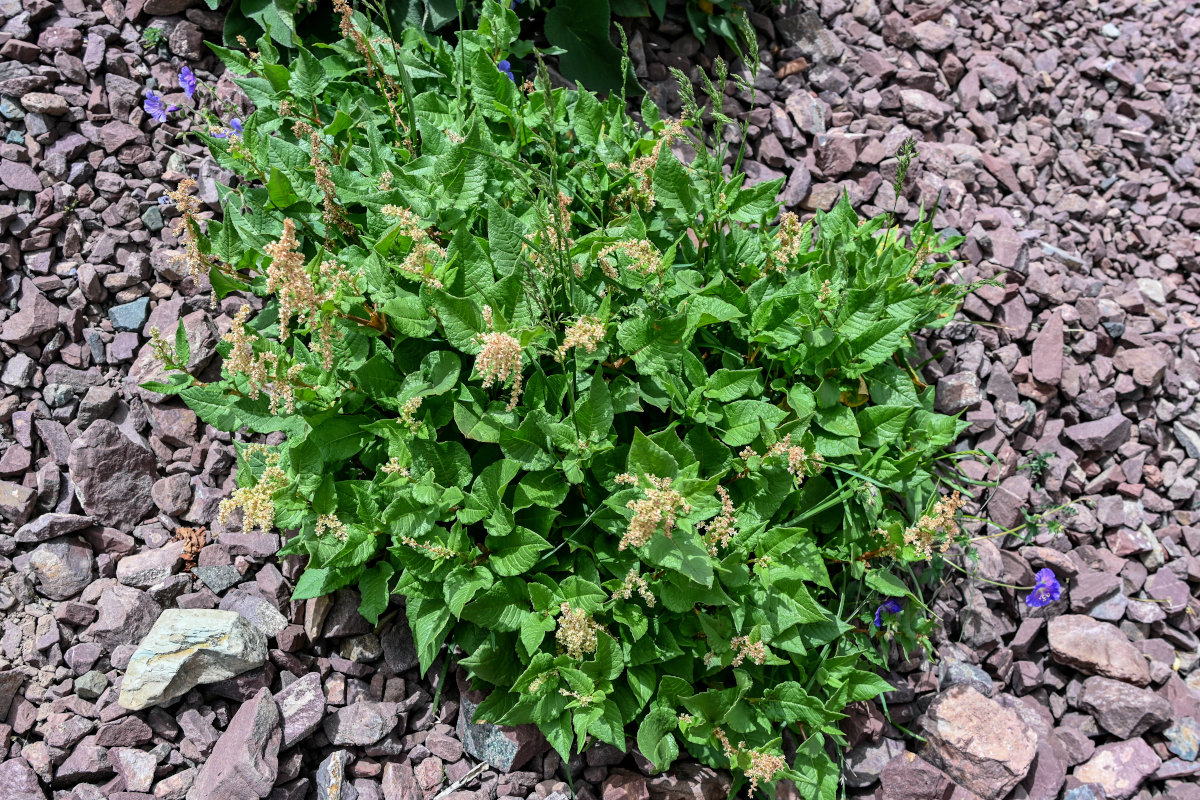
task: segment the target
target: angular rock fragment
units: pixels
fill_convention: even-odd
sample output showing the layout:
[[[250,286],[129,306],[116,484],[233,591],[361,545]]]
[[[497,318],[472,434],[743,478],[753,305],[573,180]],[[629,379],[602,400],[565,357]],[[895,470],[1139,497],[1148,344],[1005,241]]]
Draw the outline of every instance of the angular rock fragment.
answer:
[[[281,738],[281,723],[279,711],[268,689],[264,688],[250,700],[242,704],[216,743],[211,755],[199,770],[192,787],[187,793],[186,800],[214,800],[218,798],[233,800],[260,800],[270,794],[278,773],[278,755]]]
[[[164,611],[132,656],[123,681],[119,702],[125,708],[137,710],[167,702],[184,694],[197,685],[224,680],[260,666],[265,662],[267,653],[266,637],[239,614],[229,611],[197,609],[169,609]]]
[[[960,784],[986,800],[1000,800],[1029,773],[1037,748],[1037,735],[1015,713],[970,687],[964,685],[955,687],[937,697],[926,712],[924,726],[928,739],[925,755]]]
[[[1055,617],[1048,623],[1048,635],[1051,654],[1055,661],[1088,673],[1127,682],[1137,686],[1146,686],[1151,680],[1146,659],[1129,641],[1123,632],[1114,625],[1084,616],[1071,614]]]

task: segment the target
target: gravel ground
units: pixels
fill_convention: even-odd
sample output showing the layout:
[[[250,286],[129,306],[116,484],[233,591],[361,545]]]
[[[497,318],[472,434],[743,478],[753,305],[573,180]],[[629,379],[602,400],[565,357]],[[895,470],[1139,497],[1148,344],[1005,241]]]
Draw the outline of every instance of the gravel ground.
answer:
[[[755,109],[739,93],[726,96],[727,113],[750,116],[747,169],[756,181],[785,176],[784,201],[800,211],[828,207],[843,189],[866,214],[894,207],[911,218],[919,202],[941,196],[936,225],[965,234],[963,279],[997,278],[966,303],[963,318],[926,343],[940,409],[965,412],[972,425],[961,445],[994,455],[965,464],[971,476],[1000,482],[984,499],[980,536],[1021,525],[1025,516],[1076,501],[1058,533],[1049,527],[982,540],[969,577],[952,574],[937,596],[937,659],[896,660],[887,707],[859,706],[848,720],[847,792],[886,800],[1035,798],[1200,800],[1200,655],[1197,651],[1200,520],[1195,509],[1200,453],[1200,333],[1198,121],[1200,6],[1186,0],[938,3],[826,0],[816,9],[754,17],[770,52]],[[278,536],[222,529],[215,508],[232,483],[233,444],[177,403],[137,387],[155,374],[147,333],[185,321],[197,376],[220,370],[213,348],[238,300],[217,308],[170,263],[174,237],[158,199],[189,174],[212,213],[223,174],[177,134],[188,113],[157,124],[140,109],[147,87],[190,109],[174,78],[184,62],[225,102],[250,111],[201,42],[218,36],[222,18],[192,0],[0,0],[0,268],[0,800],[223,800],[227,798],[553,798],[594,800],[724,800],[729,776],[687,763],[650,777],[640,756],[601,746],[564,764],[534,732],[470,724],[476,697],[441,662],[422,680],[402,613],[374,630],[357,615],[354,591],[302,604],[287,601],[300,564],[274,558]],[[679,111],[667,68],[708,69],[716,52],[670,21],[631,37],[637,72],[665,111]],[[1044,566],[1064,580],[1061,600],[1036,611],[1000,583],[1029,585]],[[893,198],[894,152],[910,134],[921,144],[905,197]],[[166,42],[146,50],[138,40],[149,25],[163,29]]]

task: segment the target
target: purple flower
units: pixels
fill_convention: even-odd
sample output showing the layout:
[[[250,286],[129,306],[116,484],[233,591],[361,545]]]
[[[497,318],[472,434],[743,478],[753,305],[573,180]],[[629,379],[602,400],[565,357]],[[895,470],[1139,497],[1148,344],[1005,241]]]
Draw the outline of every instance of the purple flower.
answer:
[[[897,614],[902,611],[902,606],[895,598],[890,598],[877,608],[874,617],[874,625],[878,628],[883,626],[882,613]]]
[[[515,82],[515,77],[513,73],[511,63],[506,59],[498,62],[497,65],[498,70],[507,75],[512,80]]]
[[[511,0],[510,5],[510,9],[515,11],[516,7],[524,0]]]
[[[160,122],[166,122],[168,114],[179,109],[179,106],[173,104],[169,106],[165,105],[161,97],[152,91],[147,91],[147,96],[143,105],[144,110],[154,119]]]
[[[1032,592],[1025,599],[1026,604],[1033,608],[1042,608],[1059,599],[1061,595],[1061,585],[1052,570],[1044,567],[1035,574],[1035,585]]]
[[[242,138],[244,131],[242,123],[239,118],[231,118],[229,125],[229,130],[219,129],[221,130],[214,129],[211,134],[215,138],[222,139],[231,138]]]
[[[168,196],[164,195],[159,197],[157,201],[160,206],[165,206],[171,204],[171,200]]]
[[[179,83],[189,100],[194,96],[196,88],[196,79],[194,74],[190,68],[184,65],[179,74]]]

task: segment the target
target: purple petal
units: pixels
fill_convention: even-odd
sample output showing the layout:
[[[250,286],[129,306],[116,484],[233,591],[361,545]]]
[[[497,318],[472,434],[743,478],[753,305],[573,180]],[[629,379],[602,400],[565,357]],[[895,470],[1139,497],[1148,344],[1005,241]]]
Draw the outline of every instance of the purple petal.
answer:
[[[194,95],[196,88],[196,79],[194,74],[188,66],[184,65],[181,69],[179,76],[179,83],[190,100]]]
[[[242,122],[237,118],[232,118],[230,121],[230,127],[237,136],[241,137],[244,131]]]

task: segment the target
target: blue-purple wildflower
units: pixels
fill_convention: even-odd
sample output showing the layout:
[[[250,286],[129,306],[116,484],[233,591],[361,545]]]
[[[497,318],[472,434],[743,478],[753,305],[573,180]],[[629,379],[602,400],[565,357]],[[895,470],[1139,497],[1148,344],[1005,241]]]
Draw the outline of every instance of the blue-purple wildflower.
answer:
[[[193,98],[196,90],[196,78],[193,72],[188,66],[184,65],[179,74],[179,83],[185,94],[189,99]]]
[[[1061,595],[1061,586],[1053,571],[1048,568],[1044,568],[1035,573],[1035,585],[1032,591],[1025,599],[1026,604],[1033,608],[1042,608],[1059,599]]]
[[[889,598],[877,608],[874,617],[874,626],[880,629],[883,625],[882,616],[885,612],[890,615],[899,614],[903,608],[899,601],[893,598]]]
[[[507,75],[512,80],[515,82],[515,77],[513,73],[511,63],[506,59],[497,62],[497,66],[498,70]]]
[[[231,118],[228,129],[217,129],[212,131],[211,135],[215,138],[221,139],[234,138],[238,139],[242,138],[244,131],[242,122],[237,118]]]
[[[160,122],[166,122],[168,114],[179,109],[179,106],[173,104],[168,106],[164,103],[162,97],[151,91],[147,91],[147,95],[143,105],[144,110],[154,119]]]
[[[525,0],[511,0],[509,8],[514,11],[518,5]]]

